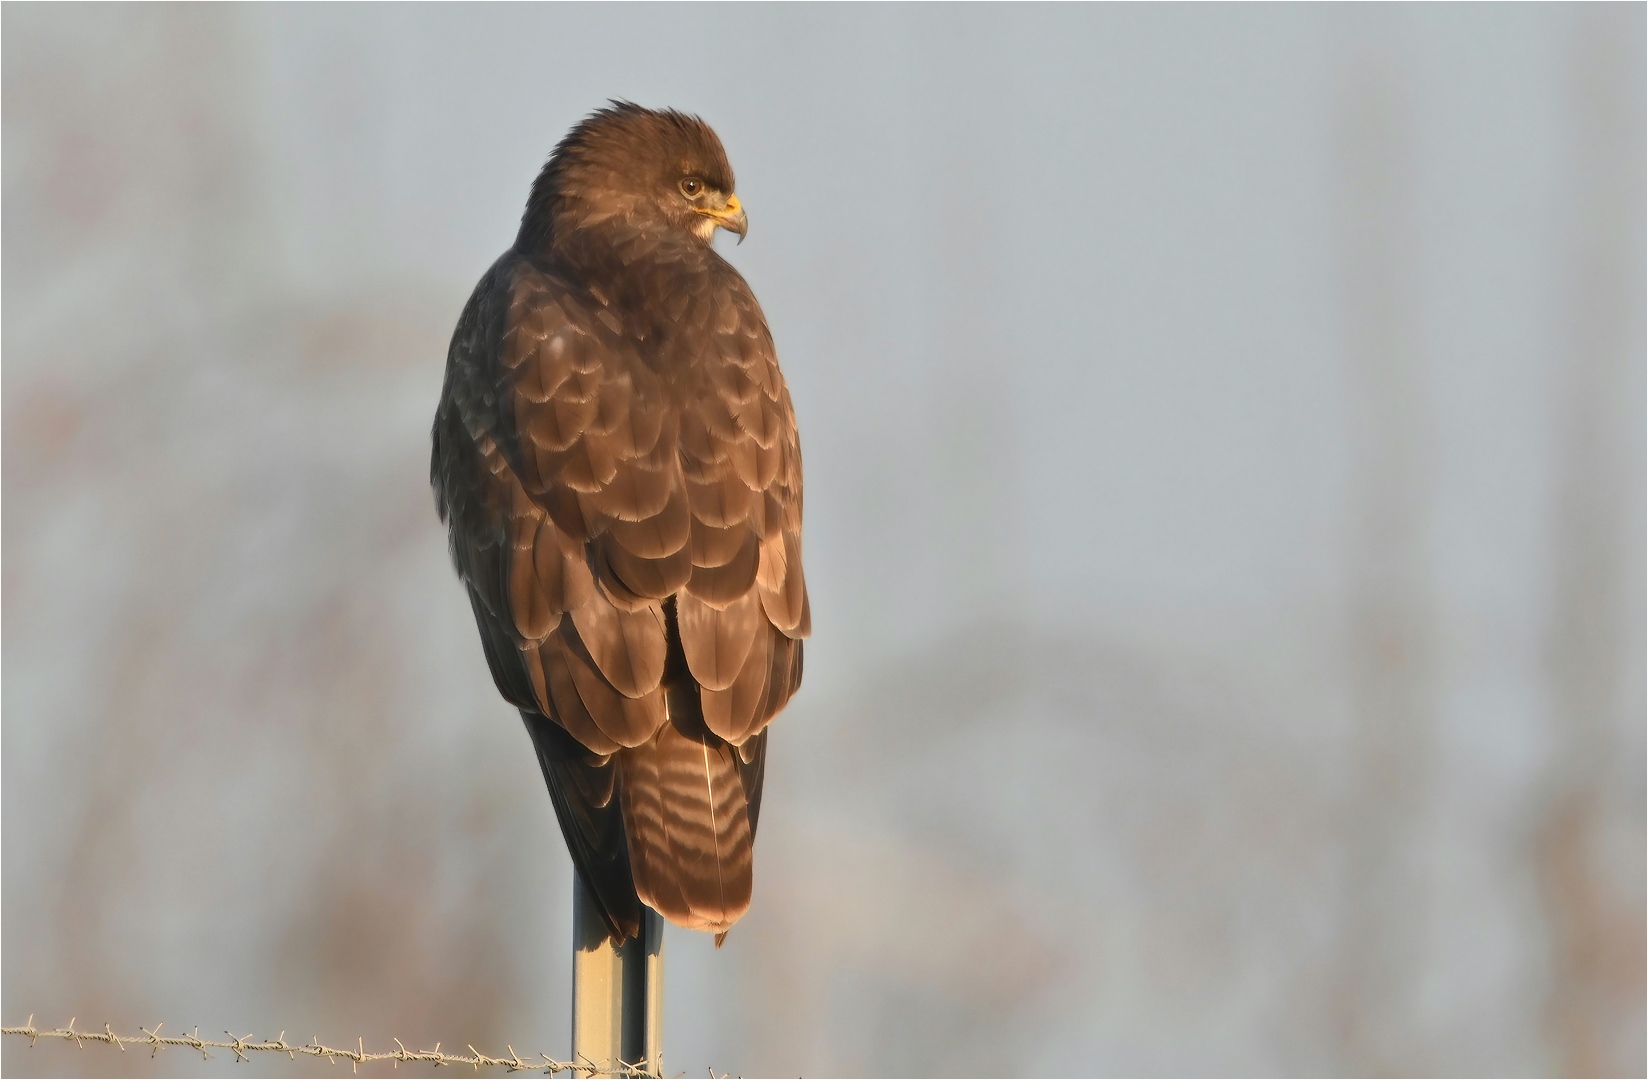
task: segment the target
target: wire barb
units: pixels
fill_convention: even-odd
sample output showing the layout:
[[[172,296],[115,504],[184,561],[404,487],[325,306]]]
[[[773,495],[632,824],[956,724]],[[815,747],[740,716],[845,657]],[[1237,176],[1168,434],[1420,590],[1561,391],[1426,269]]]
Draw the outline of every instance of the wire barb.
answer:
[[[468,1055],[443,1053],[438,1042],[432,1050],[410,1052],[398,1038],[392,1051],[366,1052],[363,1038],[358,1038],[356,1049],[339,1049],[322,1044],[317,1036],[304,1046],[287,1043],[284,1030],[276,1040],[259,1039],[251,1034],[242,1037],[225,1030],[228,1041],[202,1040],[197,1027],[191,1035],[161,1036],[161,1023],[151,1028],[140,1027],[141,1036],[119,1035],[107,1023],[101,1032],[75,1030],[73,1017],[65,1027],[53,1030],[38,1030],[31,1013],[25,1026],[0,1026],[0,1035],[26,1037],[32,1047],[38,1039],[62,1039],[82,1048],[89,1042],[111,1044],[124,1052],[126,1042],[150,1047],[152,1057],[163,1047],[190,1048],[210,1059],[209,1048],[231,1049],[238,1062],[250,1061],[250,1054],[262,1052],[283,1053],[294,1061],[297,1054],[326,1059],[334,1065],[339,1058],[349,1061],[353,1072],[363,1063],[385,1060],[399,1062],[426,1062],[435,1066],[466,1065],[477,1071],[483,1067],[497,1067],[512,1073],[541,1070],[547,1074],[567,1072],[577,1076],[608,1075],[622,1077],[647,1077],[654,1074],[621,1061],[597,1063],[585,1058],[575,1061],[560,1061],[542,1053],[536,1061],[522,1059],[512,1046],[508,1046],[508,1057],[492,1057],[468,1045]]]

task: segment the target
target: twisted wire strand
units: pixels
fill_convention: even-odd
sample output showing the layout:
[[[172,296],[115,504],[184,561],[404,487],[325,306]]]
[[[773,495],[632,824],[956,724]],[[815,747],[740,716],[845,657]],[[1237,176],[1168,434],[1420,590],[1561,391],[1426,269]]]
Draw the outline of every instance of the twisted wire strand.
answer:
[[[547,1074],[566,1072],[587,1077],[599,1074],[623,1077],[646,1077],[654,1075],[638,1066],[622,1062],[560,1061],[543,1054],[523,1060],[509,1045],[509,1057],[488,1056],[468,1045],[468,1054],[442,1053],[439,1042],[432,1050],[410,1051],[396,1038],[394,1051],[366,1052],[362,1038],[353,1050],[324,1046],[317,1037],[304,1044],[286,1043],[284,1031],[276,1040],[259,1039],[251,1035],[241,1037],[227,1031],[228,1041],[201,1038],[197,1027],[193,1034],[161,1036],[161,1023],[152,1029],[139,1027],[142,1036],[118,1035],[106,1023],[101,1031],[75,1030],[75,1017],[64,1027],[46,1031],[36,1027],[32,1013],[25,1026],[0,1026],[0,1035],[28,1037],[31,1047],[39,1038],[62,1039],[83,1047],[88,1042],[112,1044],[124,1052],[128,1046],[149,1047],[153,1057],[163,1047],[190,1048],[210,1059],[209,1048],[231,1049],[237,1061],[247,1061],[253,1052],[283,1053],[293,1060],[298,1054],[325,1059],[333,1063],[340,1059],[349,1061],[354,1071],[362,1063],[379,1061],[424,1062],[439,1066],[500,1067],[512,1072],[543,1069]]]

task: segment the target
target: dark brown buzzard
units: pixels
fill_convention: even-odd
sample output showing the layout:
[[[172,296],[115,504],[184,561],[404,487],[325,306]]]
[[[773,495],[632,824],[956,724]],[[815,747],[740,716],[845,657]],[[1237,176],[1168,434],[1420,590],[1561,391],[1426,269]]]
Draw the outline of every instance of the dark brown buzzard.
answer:
[[[617,939],[637,933],[643,902],[683,927],[722,933],[748,909],[769,722],[799,687],[810,612],[801,566],[802,471],[794,413],[764,315],[744,280],[710,245],[716,229],[747,231],[731,168],[715,132],[696,117],[616,102],[584,120],[557,146],[532,187],[516,242],[479,281],[456,326],[433,430],[432,483],[496,686],[525,718],[570,853]]]

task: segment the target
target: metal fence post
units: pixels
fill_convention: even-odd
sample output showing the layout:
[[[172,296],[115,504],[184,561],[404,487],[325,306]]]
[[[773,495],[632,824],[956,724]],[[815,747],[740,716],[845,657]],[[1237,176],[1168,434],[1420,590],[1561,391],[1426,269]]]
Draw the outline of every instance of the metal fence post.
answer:
[[[575,1061],[590,1061],[602,1070],[594,1075],[617,1075],[625,1064],[635,1066],[653,1077],[662,1075],[662,919],[644,904],[641,934],[616,947],[581,876],[575,874],[572,1054]]]

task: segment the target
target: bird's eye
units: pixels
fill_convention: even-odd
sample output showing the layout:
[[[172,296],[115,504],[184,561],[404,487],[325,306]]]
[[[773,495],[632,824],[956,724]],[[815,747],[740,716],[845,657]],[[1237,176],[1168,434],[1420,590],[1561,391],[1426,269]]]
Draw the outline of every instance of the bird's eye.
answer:
[[[703,189],[703,183],[699,178],[693,177],[687,177],[681,181],[680,188],[683,194],[689,198],[693,198],[700,194]]]

